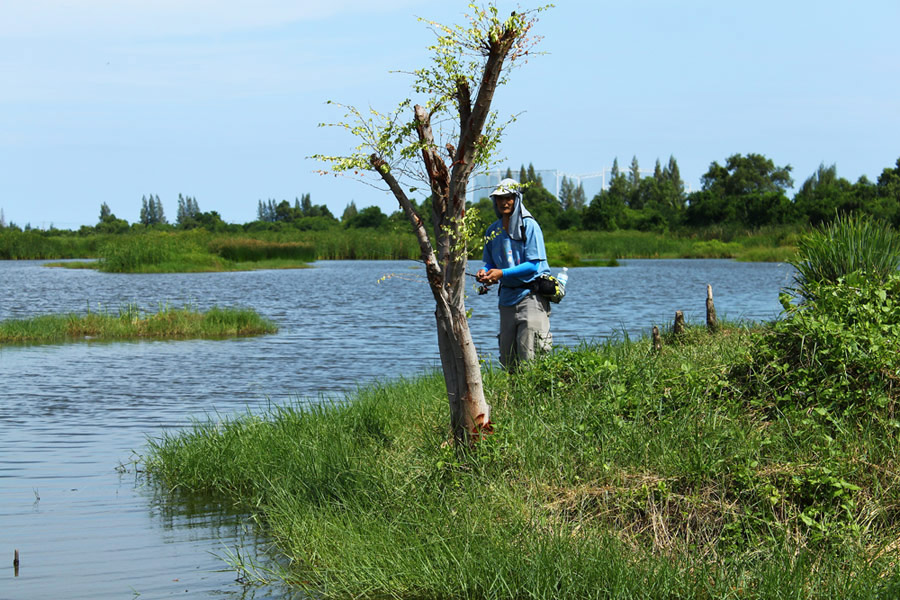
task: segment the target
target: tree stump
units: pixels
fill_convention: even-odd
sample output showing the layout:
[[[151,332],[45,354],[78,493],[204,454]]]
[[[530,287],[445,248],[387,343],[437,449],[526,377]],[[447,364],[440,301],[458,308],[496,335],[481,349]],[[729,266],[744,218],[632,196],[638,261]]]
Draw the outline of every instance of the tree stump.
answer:
[[[707,284],[706,314],[707,329],[711,332],[716,332],[718,328],[717,318],[713,300],[713,295],[711,285]]]
[[[683,311],[678,310],[675,314],[675,318],[673,328],[673,333],[677,336],[683,334],[685,330],[685,321]]]
[[[661,339],[659,330],[657,326],[653,326],[652,331],[652,350],[658,353],[661,351],[662,347]]]

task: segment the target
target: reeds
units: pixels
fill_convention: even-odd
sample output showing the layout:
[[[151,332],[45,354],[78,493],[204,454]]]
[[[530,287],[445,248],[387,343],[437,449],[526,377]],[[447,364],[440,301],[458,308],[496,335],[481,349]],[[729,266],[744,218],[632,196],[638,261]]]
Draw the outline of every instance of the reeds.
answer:
[[[838,215],[832,222],[807,234],[799,241],[799,256],[790,263],[798,270],[795,279],[798,295],[810,299],[812,287],[821,284],[832,284],[843,278],[856,274],[878,282],[886,281],[887,277],[896,272],[900,263],[900,238],[889,224],[873,220],[870,216]]]
[[[158,339],[214,338],[265,334],[277,331],[276,325],[249,308],[213,308],[203,313],[188,306],[180,309],[162,305],[156,313],[145,312],[132,303],[114,313],[106,311],[90,312],[84,314],[44,315],[28,319],[0,321],[0,344],[92,340],[116,340],[149,338]]]

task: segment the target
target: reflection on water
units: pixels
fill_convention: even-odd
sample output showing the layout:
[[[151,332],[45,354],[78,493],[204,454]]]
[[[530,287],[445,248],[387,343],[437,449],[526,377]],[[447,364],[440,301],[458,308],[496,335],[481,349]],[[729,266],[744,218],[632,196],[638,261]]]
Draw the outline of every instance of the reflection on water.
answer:
[[[97,342],[0,347],[0,566],[5,555],[9,569],[0,569],[0,599],[165,597],[220,598],[286,598],[283,589],[242,587],[220,559],[230,547],[261,553],[245,519],[213,505],[171,501],[130,472],[117,468],[143,450],[146,439],[210,415],[227,416],[290,399],[342,394],[366,382],[420,372],[438,365],[432,302],[420,267],[414,262],[324,262],[306,270],[174,275],[118,275],[79,270],[47,269],[34,261],[0,262],[0,320],[63,312],[114,311],[131,302],[154,312],[162,302],[178,307],[249,306],[279,324],[280,332],[270,336],[224,340]],[[791,270],[785,265],[704,261],[624,261],[620,268],[572,268],[566,299],[552,310],[554,342],[568,345],[646,331],[653,325],[670,323],[675,310],[683,310],[688,320],[703,321],[707,282],[713,285],[719,318],[765,320],[778,315],[777,291],[790,283]],[[496,295],[478,296],[473,293],[467,302],[474,311],[471,324],[477,347],[486,358],[496,355]],[[18,578],[11,567],[14,548],[22,555]],[[401,275],[378,284],[383,274]]]

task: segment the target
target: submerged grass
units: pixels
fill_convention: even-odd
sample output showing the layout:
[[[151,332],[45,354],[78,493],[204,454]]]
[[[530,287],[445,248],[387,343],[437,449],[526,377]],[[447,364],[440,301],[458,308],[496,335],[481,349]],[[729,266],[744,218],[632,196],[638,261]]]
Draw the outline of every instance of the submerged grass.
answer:
[[[890,598],[900,591],[897,563],[900,533],[900,457],[893,417],[867,418],[858,412],[837,411],[812,396],[792,403],[768,401],[778,386],[750,386],[745,380],[762,356],[757,349],[769,330],[727,326],[718,335],[692,328],[682,337],[669,336],[661,354],[651,353],[645,339],[553,351],[514,377],[488,369],[484,379],[497,423],[495,432],[470,452],[448,446],[446,394],[439,374],[366,388],[344,400],[271,407],[268,413],[198,424],[191,430],[152,441],[145,464],[154,481],[171,490],[217,494],[257,513],[291,566],[282,577],[330,598]]]
[[[233,308],[213,308],[205,312],[200,312],[188,307],[178,309],[162,305],[157,313],[146,313],[133,304],[120,309],[117,314],[104,311],[84,314],[48,315],[20,320],[9,320],[0,322],[0,344],[94,339],[99,340],[113,340],[146,338],[165,339],[210,338],[255,335],[277,332],[276,325],[251,309]]]

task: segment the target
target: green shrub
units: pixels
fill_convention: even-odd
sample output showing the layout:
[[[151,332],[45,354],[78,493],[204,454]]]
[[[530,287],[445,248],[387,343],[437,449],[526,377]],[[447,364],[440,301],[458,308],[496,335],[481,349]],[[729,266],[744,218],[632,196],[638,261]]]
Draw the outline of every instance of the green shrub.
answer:
[[[812,299],[812,288],[817,284],[832,284],[853,273],[860,272],[872,281],[881,282],[900,267],[900,238],[888,224],[876,221],[867,216],[838,215],[835,220],[801,238],[798,244],[798,257],[790,262],[797,270],[795,281],[797,286],[796,291],[802,298]]]

